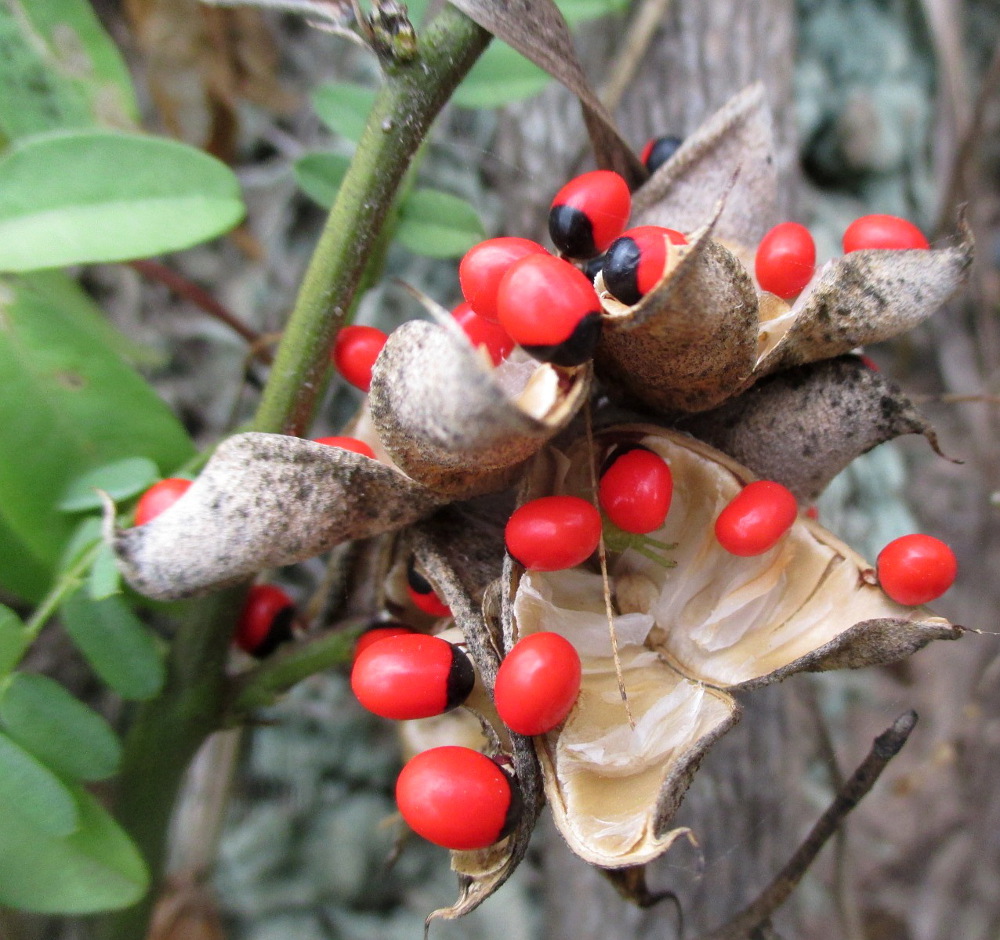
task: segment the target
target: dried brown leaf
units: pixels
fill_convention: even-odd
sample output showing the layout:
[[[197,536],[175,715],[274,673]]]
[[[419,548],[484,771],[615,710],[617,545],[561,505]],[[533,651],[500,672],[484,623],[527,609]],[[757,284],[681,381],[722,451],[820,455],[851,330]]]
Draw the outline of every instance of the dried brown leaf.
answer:
[[[352,452],[284,435],[249,433],[233,436],[221,444],[186,494],[151,523],[109,534],[124,577],[137,591],[157,599],[175,599],[192,596],[246,579],[263,569],[305,560],[345,541],[398,529],[433,511],[445,501],[440,496],[408,478],[394,468]]]
[[[648,177],[647,172],[617,129],[613,120],[591,88],[577,56],[573,40],[563,16],[552,0],[450,0],[454,5],[482,27],[512,47],[564,85],[579,99],[598,167],[618,171],[634,189]]]
[[[937,451],[937,437],[932,427],[896,385],[866,365],[856,356],[845,356],[786,370],[760,381],[743,394],[710,411],[684,418],[672,425],[714,446],[763,478],[783,483],[800,499],[813,500],[835,476],[855,458],[890,439],[909,433],[923,434]]]
[[[734,174],[738,171],[738,177],[715,229],[714,238],[746,248],[755,248],[761,238],[776,221],[774,215],[777,202],[777,177],[774,156],[775,149],[771,116],[766,104],[764,86],[758,83],[744,89],[704,122],[682,145],[670,160],[665,164],[634,194],[631,225],[660,225],[686,232],[693,231],[712,215],[716,202],[727,189]]]
[[[412,478],[452,499],[506,488],[514,480],[522,465],[571,420],[586,399],[591,375],[589,366],[571,370],[542,365],[517,352],[495,371],[486,364],[457,328],[421,321],[408,321],[392,333],[374,367],[370,396],[372,420],[391,459]]]

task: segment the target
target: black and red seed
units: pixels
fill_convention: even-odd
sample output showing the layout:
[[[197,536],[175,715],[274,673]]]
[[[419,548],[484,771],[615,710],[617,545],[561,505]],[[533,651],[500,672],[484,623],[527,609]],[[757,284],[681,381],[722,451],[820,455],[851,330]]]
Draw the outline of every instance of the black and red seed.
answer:
[[[647,141],[641,152],[640,159],[650,173],[654,173],[675,154],[683,142],[680,137],[665,135]]]
[[[566,184],[554,197],[550,210],[548,222],[550,235],[554,244],[564,255],[575,260],[585,260],[601,253],[625,230],[631,210],[631,198],[627,183],[622,177],[613,171],[597,170],[577,177]]]
[[[611,244],[605,256],[603,275],[605,287],[619,301],[630,306],[636,303],[654,288],[663,275],[667,262],[667,242],[677,245],[687,244],[687,239],[682,233],[660,226],[639,226],[625,232]]]

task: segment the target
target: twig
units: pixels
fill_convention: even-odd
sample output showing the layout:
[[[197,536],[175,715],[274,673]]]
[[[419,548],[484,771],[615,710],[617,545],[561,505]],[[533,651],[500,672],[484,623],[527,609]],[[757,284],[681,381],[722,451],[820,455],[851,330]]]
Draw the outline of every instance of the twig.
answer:
[[[251,354],[269,365],[272,361],[271,353],[262,342],[261,335],[245,324],[207,291],[177,272],[158,262],[147,260],[136,260],[128,263],[130,267],[149,279],[162,283],[179,296],[193,303],[202,310],[225,324],[250,344]]]
[[[845,818],[871,789],[889,762],[905,744],[917,721],[916,711],[910,710],[896,719],[892,726],[876,738],[868,755],[843,786],[793,856],[775,878],[747,908],[727,923],[700,938],[700,940],[750,940],[790,895],[826,843],[837,830]]]
[[[670,7],[671,0],[647,0],[642,5],[630,24],[624,39],[618,49],[615,67],[601,89],[600,98],[609,111],[614,111],[620,103],[625,92],[631,85],[656,32]]]

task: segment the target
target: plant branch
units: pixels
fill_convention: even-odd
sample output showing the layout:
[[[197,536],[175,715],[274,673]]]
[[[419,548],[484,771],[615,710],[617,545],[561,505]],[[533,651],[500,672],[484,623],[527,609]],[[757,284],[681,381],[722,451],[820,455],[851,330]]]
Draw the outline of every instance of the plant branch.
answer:
[[[326,633],[310,640],[292,645],[270,657],[255,668],[237,677],[232,684],[231,713],[227,721],[231,726],[243,723],[252,710],[273,704],[279,696],[304,679],[319,672],[349,662],[354,642],[364,624],[359,623],[356,629],[344,629]]]
[[[329,353],[338,330],[344,325],[363,277],[369,255],[375,246],[399,186],[428,129],[454,89],[489,42],[489,34],[449,4],[421,36],[417,58],[388,66],[385,82],[375,102],[353,160],[341,186],[308,269],[286,329],[254,423],[254,430],[302,435],[307,428],[329,367]]]
[[[702,936],[699,940],[750,940],[756,932],[787,899],[826,843],[848,815],[871,789],[889,762],[905,744],[917,721],[917,713],[911,710],[898,717],[892,726],[876,738],[868,755],[837,793],[834,799],[789,861],[755,901],[733,919],[717,929]]]
[[[211,316],[228,326],[250,345],[252,355],[269,364],[272,360],[270,352],[261,344],[261,335],[244,323],[234,314],[207,291],[179,273],[164,265],[154,261],[142,259],[129,262],[129,266],[147,278],[162,283],[179,296],[189,301]]]

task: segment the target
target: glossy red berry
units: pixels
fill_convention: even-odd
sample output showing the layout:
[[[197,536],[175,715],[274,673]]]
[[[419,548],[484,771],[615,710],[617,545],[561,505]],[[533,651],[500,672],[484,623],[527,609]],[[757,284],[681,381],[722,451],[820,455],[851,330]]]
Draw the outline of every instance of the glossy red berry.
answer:
[[[366,443],[358,439],[347,436],[331,436],[313,439],[315,443],[323,444],[328,446],[337,447],[368,457],[372,459],[376,459],[375,451]]]
[[[191,480],[179,478],[166,478],[153,485],[143,493],[137,503],[134,515],[134,525],[139,526],[150,521],[168,508],[182,496],[192,484]]]
[[[352,663],[356,661],[359,655],[376,642],[389,637],[412,634],[417,632],[412,627],[397,621],[375,622],[363,631],[356,639],[353,651]]]
[[[414,560],[411,558],[407,568],[407,593],[412,603],[421,611],[435,617],[451,617],[451,611],[449,607],[441,601],[431,584],[416,569]]]
[[[929,249],[929,243],[923,233],[912,223],[907,220],[889,215],[874,214],[862,217],[854,221],[846,230],[843,237],[843,249],[845,253],[866,249]]]
[[[761,289],[788,300],[801,292],[811,279],[815,271],[816,251],[814,240],[806,227],[794,222],[784,222],[772,228],[763,238],[758,247],[755,259],[755,273]]]
[[[465,254],[459,265],[459,280],[463,295],[477,315],[491,321],[497,321],[499,316],[497,308],[497,293],[500,282],[507,271],[515,262],[530,254],[549,254],[543,246],[528,239],[508,236],[490,239],[476,245]]]
[[[877,573],[880,586],[895,602],[909,606],[915,606],[929,602],[939,597],[951,587],[957,574],[957,561],[950,547],[940,540],[930,536],[919,534],[911,534],[896,539],[884,547],[877,557]]]
[[[396,784],[396,801],[402,817],[413,830],[432,843],[454,850],[473,850],[487,847],[507,835],[514,824],[519,803],[509,777],[493,760],[472,749],[454,746],[431,748],[418,754],[403,767]]]
[[[510,268],[500,283],[497,301],[501,327],[535,359],[563,366],[579,365],[591,358],[601,331],[601,305],[593,285],[582,272],[567,262],[553,256],[534,254],[521,259]]]
[[[579,654],[570,642],[556,632],[539,632],[524,637],[518,641],[501,663],[495,680],[494,699],[500,719],[514,732],[528,736],[546,733],[562,723],[572,709],[580,690],[582,670]]]
[[[554,244],[565,255],[574,259],[587,259],[603,252],[625,230],[631,210],[631,198],[627,183],[620,175],[612,171],[600,170],[580,175],[569,182],[554,197],[548,218],[549,232]]]
[[[749,484],[723,509],[715,523],[715,532],[717,540],[724,549],[734,555],[748,557],[762,554],[776,545],[796,520],[798,509],[796,499],[787,488],[778,483],[770,481],[758,481]]]
[[[664,273],[667,261],[667,241],[676,245],[683,245],[688,243],[684,234],[661,226],[640,226],[627,231],[613,242],[606,253],[603,269],[604,284],[610,293],[621,302],[630,306],[636,303],[654,288]]]
[[[681,138],[669,135],[664,135],[647,141],[641,152],[640,159],[650,173],[654,173],[674,155],[683,142]]]
[[[356,697],[365,708],[382,717],[399,720],[423,718],[441,714],[463,703],[473,688],[475,677],[474,669],[467,655],[459,648],[438,637],[417,633],[410,633],[386,637],[374,642],[356,656],[351,674],[351,686]]]
[[[612,453],[602,469],[598,492],[600,506],[613,524],[627,533],[646,534],[662,527],[670,507],[673,491],[673,479],[669,464],[661,457],[645,447],[619,448]]]
[[[337,336],[332,353],[332,360],[337,370],[349,383],[366,392],[370,389],[372,368],[388,337],[386,333],[374,327],[350,325],[342,328]]]
[[[513,558],[529,570],[546,571],[562,570],[581,564],[595,551],[599,543],[602,525],[600,513],[592,504],[581,498],[573,496],[550,496],[539,498],[524,504],[512,514],[505,528],[506,548]]]
[[[284,590],[272,584],[257,584],[250,587],[244,607],[238,620],[234,638],[235,644],[246,653],[258,658],[263,658],[271,654],[280,645],[292,639],[292,630],[296,613],[294,602]]]
[[[462,328],[466,335],[474,346],[485,346],[494,365],[499,365],[510,353],[516,344],[499,323],[484,318],[476,314],[468,302],[459,305],[452,311],[452,315]]]

